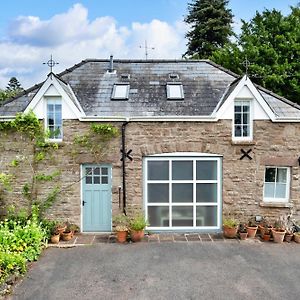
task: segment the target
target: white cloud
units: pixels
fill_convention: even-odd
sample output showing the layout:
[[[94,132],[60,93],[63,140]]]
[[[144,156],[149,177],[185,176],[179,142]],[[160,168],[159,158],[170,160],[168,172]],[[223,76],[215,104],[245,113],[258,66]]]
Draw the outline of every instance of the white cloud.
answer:
[[[149,58],[180,58],[185,51],[186,40],[184,38],[186,27],[183,21],[178,21],[172,24],[155,19],[148,23],[133,22],[130,27],[118,26],[117,20],[109,16],[102,16],[90,21],[88,17],[88,10],[81,4],[74,4],[67,12],[56,15],[46,21],[34,16],[21,16],[12,22],[6,37],[0,40],[0,51],[1,55],[0,68],[0,87],[4,88],[11,76],[16,76],[25,88],[43,80],[49,71],[42,63],[48,60],[51,54],[60,64],[54,68],[56,73],[86,58],[108,58],[111,53],[116,58],[144,58],[145,50],[140,48],[140,45],[144,46],[144,41],[147,40],[149,47],[155,47],[155,50],[149,50]]]

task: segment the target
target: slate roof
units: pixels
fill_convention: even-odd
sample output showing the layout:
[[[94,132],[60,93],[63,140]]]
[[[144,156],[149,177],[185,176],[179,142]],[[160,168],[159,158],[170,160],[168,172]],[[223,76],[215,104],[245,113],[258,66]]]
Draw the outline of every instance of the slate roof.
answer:
[[[109,73],[109,60],[87,59],[57,75],[62,87],[77,106],[72,90],[87,116],[120,116],[125,117],[140,116],[210,116],[220,101],[224,101],[240,80],[237,75],[207,60],[114,60],[114,68],[115,72]],[[299,106],[264,89],[259,87],[260,92],[273,111],[281,118],[287,118],[300,117],[300,110]],[[25,109],[42,84],[38,84],[27,91],[19,97],[9,101],[4,105],[0,107],[0,116],[11,116]],[[184,90],[184,100],[167,100],[166,86],[167,82],[181,82]],[[114,83],[130,83],[129,97],[126,101],[111,100]],[[177,74],[178,78],[170,78],[169,74]],[[123,74],[129,74],[129,78],[124,78]]]

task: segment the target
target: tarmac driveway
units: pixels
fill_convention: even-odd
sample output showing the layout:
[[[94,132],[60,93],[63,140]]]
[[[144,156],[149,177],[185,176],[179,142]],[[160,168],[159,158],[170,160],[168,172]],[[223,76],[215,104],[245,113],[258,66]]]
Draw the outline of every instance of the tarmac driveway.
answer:
[[[17,299],[119,299],[263,299],[300,299],[300,246],[294,243],[279,245],[272,243],[263,243],[259,244],[246,242],[241,243],[235,242],[206,242],[202,243],[140,243],[123,245],[115,244],[103,244],[65,249],[54,248],[46,250],[38,262],[34,264],[23,281],[16,286],[12,298]]]

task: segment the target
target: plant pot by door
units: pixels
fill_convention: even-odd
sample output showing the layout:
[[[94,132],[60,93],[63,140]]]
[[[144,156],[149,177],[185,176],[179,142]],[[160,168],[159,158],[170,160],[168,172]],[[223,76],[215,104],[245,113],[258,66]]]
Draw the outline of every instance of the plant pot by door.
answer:
[[[58,244],[60,239],[60,234],[55,234],[57,235],[52,235],[50,239],[51,243],[56,244]]]
[[[62,235],[62,239],[63,241],[67,241],[71,240],[73,236],[73,232],[64,232]]]
[[[223,226],[223,233],[226,238],[235,238],[237,234],[238,228],[239,227],[233,227],[233,228],[231,227]]]
[[[286,233],[284,237],[284,241],[289,242],[289,244],[292,240],[293,236],[293,234],[288,234]]]
[[[270,241],[271,235],[269,234],[264,234],[263,236],[263,240],[266,241]]]
[[[131,239],[133,242],[137,242],[141,241],[144,236],[144,230],[140,230],[142,231],[131,231]]]
[[[127,231],[117,231],[117,240],[119,243],[123,243],[127,241]]]
[[[239,235],[240,235],[240,239],[242,240],[246,240],[248,233],[246,232],[240,232]]]
[[[300,243],[300,234],[296,233],[294,233],[294,240],[296,243]]]
[[[280,231],[272,230],[273,238],[274,242],[277,243],[281,243],[283,242],[286,231]]]
[[[253,227],[255,226],[252,227],[248,226],[247,228],[248,238],[254,238],[256,234],[258,226],[257,228],[257,226]]]

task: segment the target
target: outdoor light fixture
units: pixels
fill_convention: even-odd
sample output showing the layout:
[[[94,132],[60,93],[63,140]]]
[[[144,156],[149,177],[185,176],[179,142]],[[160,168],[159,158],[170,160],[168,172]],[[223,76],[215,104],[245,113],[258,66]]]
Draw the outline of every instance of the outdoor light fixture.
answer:
[[[262,216],[258,215],[256,216],[255,217],[255,221],[257,222],[261,222],[262,220]]]

